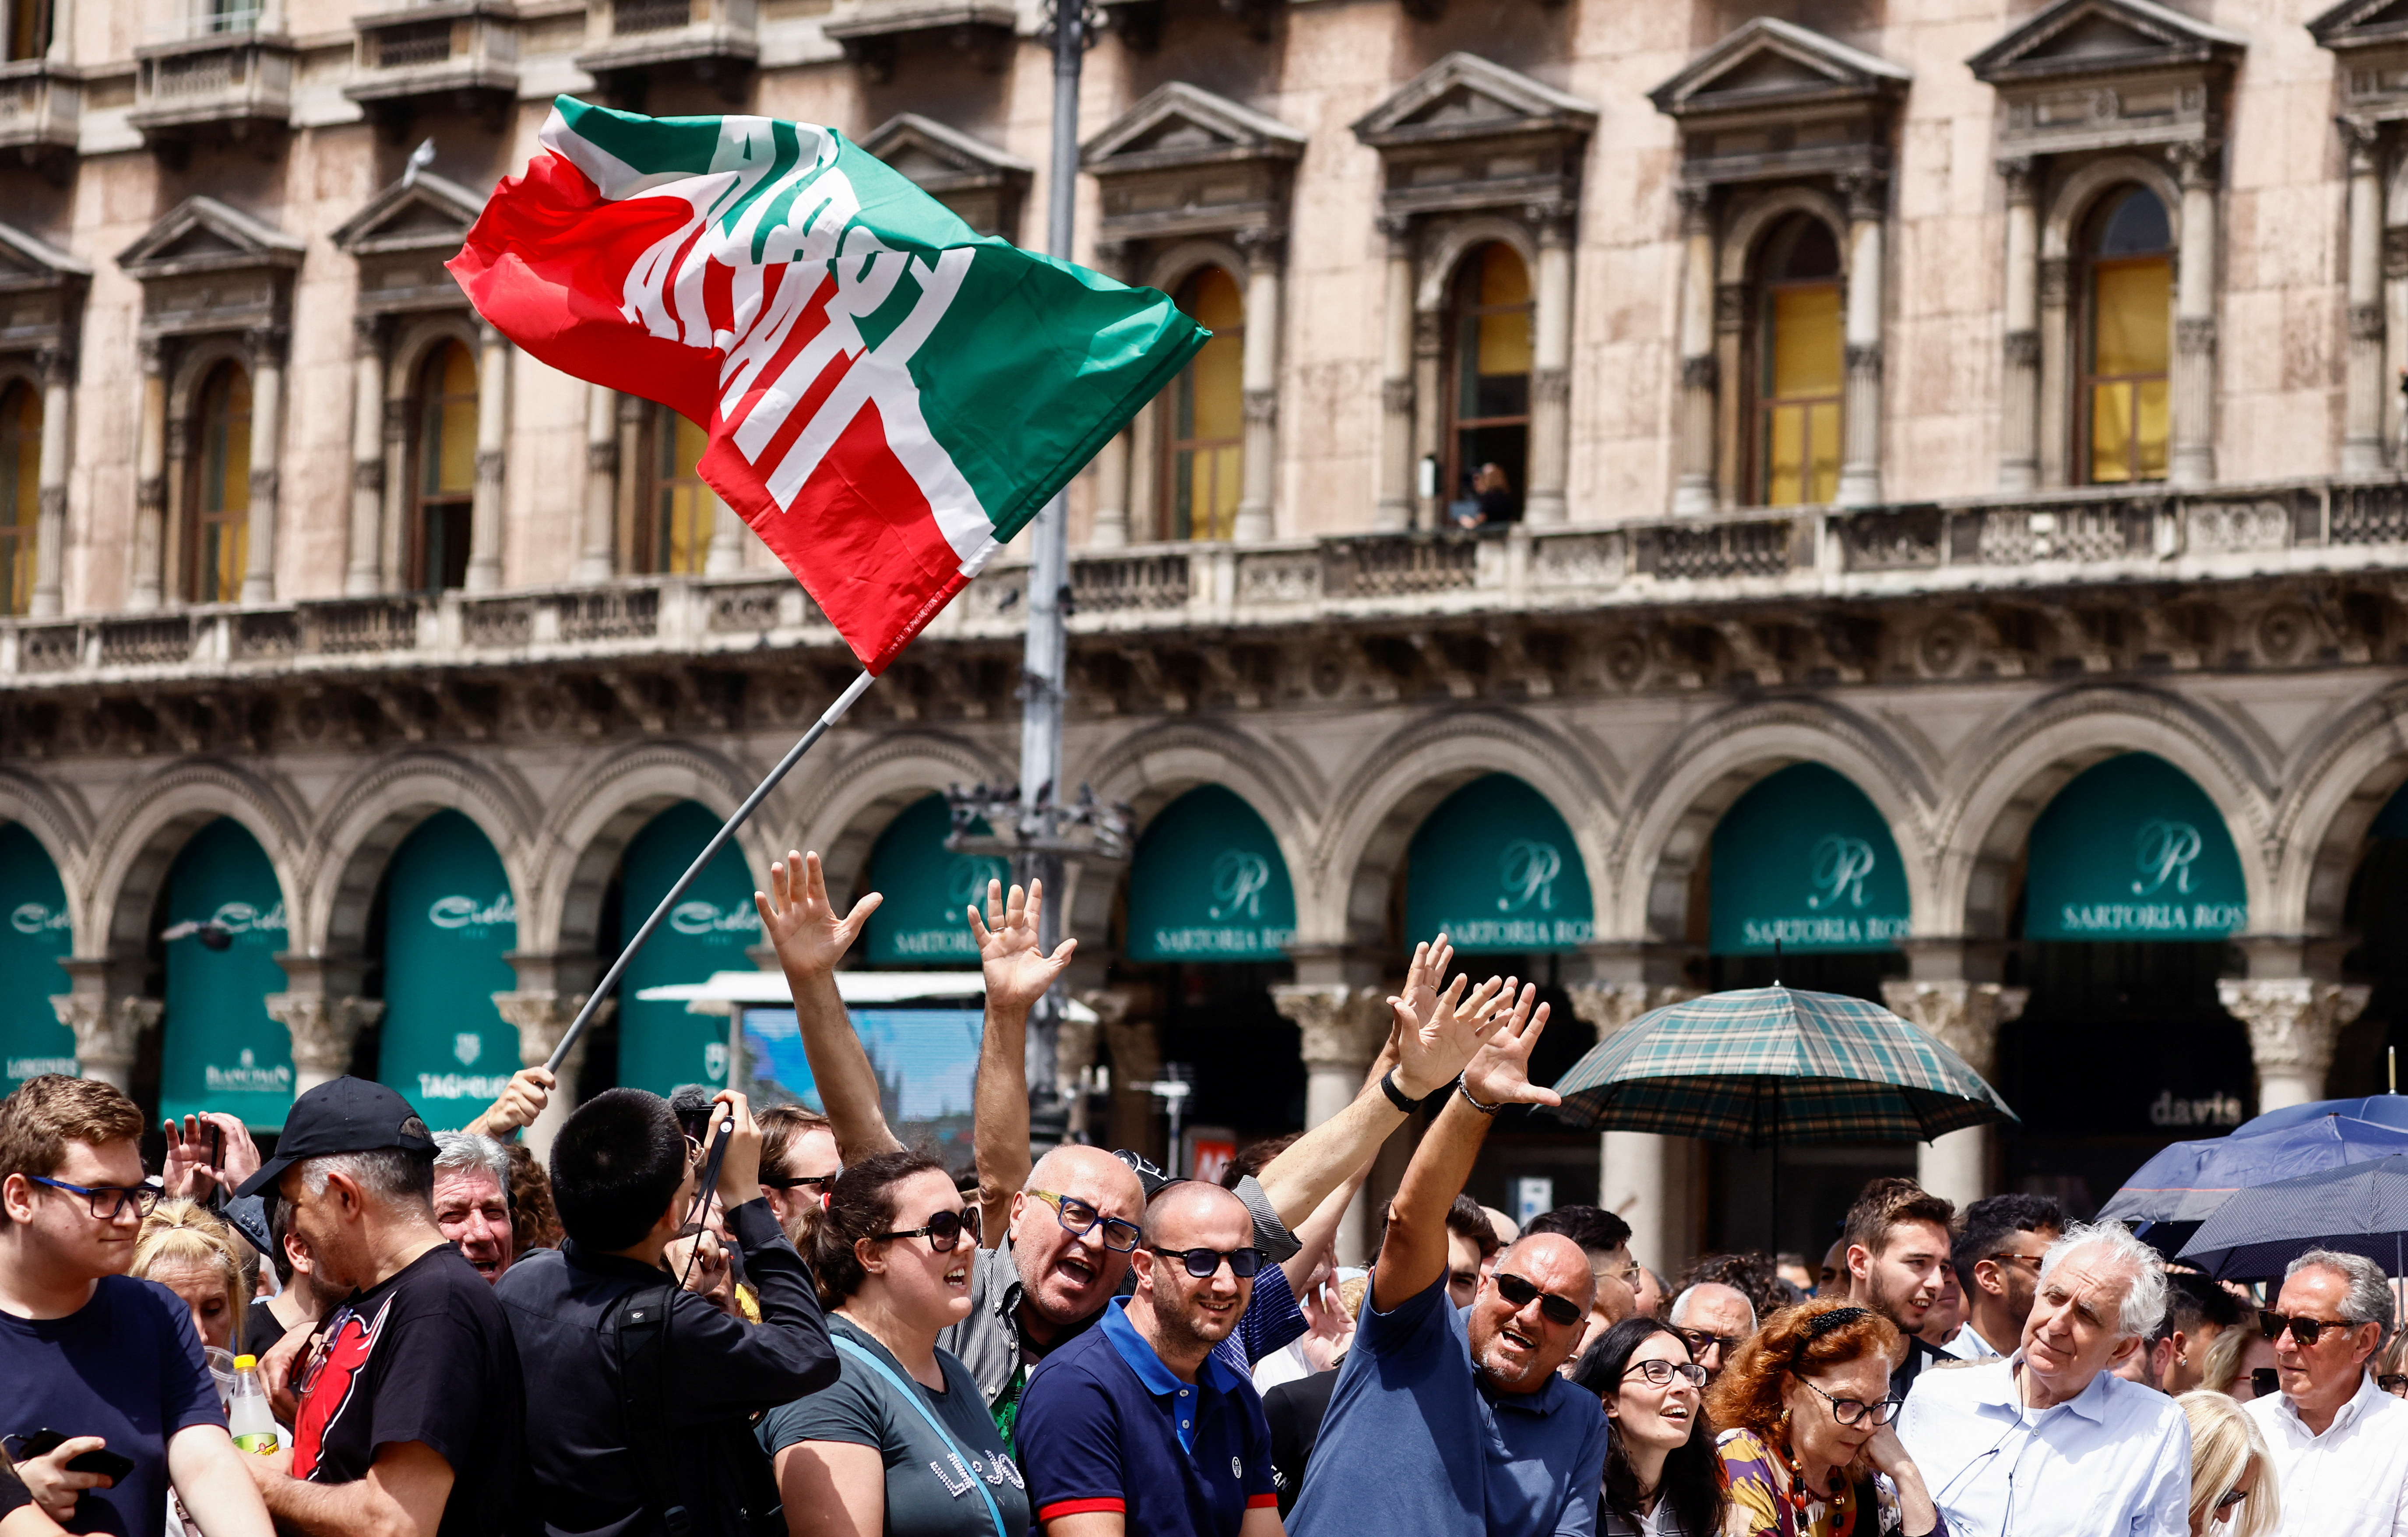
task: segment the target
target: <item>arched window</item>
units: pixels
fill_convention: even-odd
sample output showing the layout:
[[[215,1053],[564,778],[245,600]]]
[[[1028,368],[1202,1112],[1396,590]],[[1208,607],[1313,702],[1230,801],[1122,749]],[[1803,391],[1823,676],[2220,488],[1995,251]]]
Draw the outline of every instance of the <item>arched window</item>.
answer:
[[[412,587],[423,592],[464,587],[469,554],[472,505],[475,486],[478,424],[478,376],[475,357],[465,344],[455,340],[441,343],[423,364],[419,383],[417,511],[413,524]]]
[[[7,50],[6,59],[10,62],[32,60],[41,58],[49,46],[50,28],[50,0],[0,0],[0,6],[5,6],[7,24],[6,31]]]
[[[698,462],[708,445],[706,432],[666,406],[652,406],[647,430],[647,488],[634,544],[638,572],[692,575],[702,571],[710,541],[716,503],[713,492],[699,477]]]
[[[2092,484],[2161,481],[2167,476],[2172,270],[2171,228],[2166,208],[2152,191],[2137,186],[2108,196],[2094,218],[2087,247],[2090,269],[2084,289],[2083,371],[2079,429],[2084,441],[2077,459]]]
[[[1832,231],[1823,220],[1801,212],[1782,223],[1763,246],[1759,266],[1756,429],[1757,501],[1764,506],[1820,505],[1834,499],[1840,471],[1844,347],[1840,253]]]
[[[186,587],[187,599],[199,603],[232,602],[239,596],[246,562],[251,460],[251,381],[246,368],[231,361],[219,364],[207,378],[200,395]]]
[[[1532,293],[1527,267],[1509,245],[1490,242],[1469,254],[1455,276],[1450,295],[1448,416],[1443,482],[1449,522],[1464,524],[1515,521],[1521,514],[1526,485],[1532,346]]]
[[[35,577],[39,496],[42,404],[39,392],[21,381],[0,390],[0,615],[24,614],[28,610]]]
[[[1242,372],[1244,302],[1239,284],[1225,268],[1209,265],[1199,268],[1181,285],[1175,300],[1184,313],[1211,331],[1213,336],[1172,385],[1165,462],[1169,483],[1164,504],[1169,510],[1169,536],[1176,539],[1226,539],[1233,537],[1235,514],[1241,492],[1244,424]]]

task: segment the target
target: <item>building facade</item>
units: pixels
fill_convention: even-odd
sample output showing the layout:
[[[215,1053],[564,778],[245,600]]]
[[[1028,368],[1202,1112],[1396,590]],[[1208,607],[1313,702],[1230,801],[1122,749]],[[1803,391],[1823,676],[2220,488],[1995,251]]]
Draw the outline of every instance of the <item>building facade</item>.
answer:
[[[1214,339],[1072,486],[1070,779],[1132,809],[1134,852],[1069,881],[1081,998],[1059,1070],[1102,1137],[1161,1145],[1153,1081],[1186,1065],[1186,1120],[1248,1137],[1326,1116],[1358,1086],[1411,941],[1439,923],[1551,998],[1550,1072],[1656,1001],[1771,979],[1886,998],[1993,1077],[2022,1119],[1933,1143],[1731,1149],[1526,1118],[1495,1139],[1477,1185],[1491,1203],[1601,1193],[1661,1265],[1705,1243],[1813,1248],[1866,1172],[1914,1169],[1948,1195],[2041,1188],[2094,1207],[2157,1145],[2305,1098],[2382,1089],[2408,934],[2403,450],[2408,300],[2408,0],[2054,0],[1613,4],[1601,0],[1105,0],[1082,99],[1081,259],[1175,295]],[[1039,244],[1052,84],[1040,6],[992,0],[0,0],[0,1043],[10,1080],[61,1062],[127,1084],[156,1113],[227,1103],[271,1129],[294,1091],[346,1069],[383,1073],[445,1118],[547,1050],[637,917],[853,670],[835,632],[695,474],[693,424],[551,371],[481,324],[440,266],[563,92],[658,114],[752,111],[838,126],[986,233]],[[889,892],[866,966],[962,964],[949,913],[985,866],[947,853],[934,794],[1014,777],[1023,565],[1005,559],[928,629],[714,868],[649,982],[748,966],[747,895],[779,852],[819,849],[838,890]],[[583,1065],[585,1085],[725,1077],[725,1022],[628,998]]]

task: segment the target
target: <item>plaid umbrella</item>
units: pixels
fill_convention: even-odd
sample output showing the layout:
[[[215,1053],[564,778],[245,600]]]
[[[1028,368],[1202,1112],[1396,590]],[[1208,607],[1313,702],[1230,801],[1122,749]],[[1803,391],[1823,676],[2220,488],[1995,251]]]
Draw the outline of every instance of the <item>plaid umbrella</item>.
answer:
[[[2291,1259],[2311,1249],[2320,1248],[2364,1256],[2399,1276],[2408,1249],[2408,1156],[2392,1156],[2318,1171],[2235,1193],[2204,1221],[2180,1256],[2219,1280],[2280,1278]]]
[[[1606,1129],[1656,1132],[1760,1146],[1787,1141],[1928,1140],[1950,1131],[2016,1117],[1996,1092],[1952,1050],[1887,1009],[1855,998],[1775,987],[1720,992],[1651,1011],[1592,1049],[1555,1086],[1565,1101],[1557,1113],[1578,1125]]]

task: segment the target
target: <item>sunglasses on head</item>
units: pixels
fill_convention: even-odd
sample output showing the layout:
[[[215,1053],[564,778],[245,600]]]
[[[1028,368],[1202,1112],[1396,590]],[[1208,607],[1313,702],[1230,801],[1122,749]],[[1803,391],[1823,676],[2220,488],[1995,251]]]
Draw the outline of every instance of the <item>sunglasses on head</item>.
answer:
[[[1159,1256],[1181,1262],[1189,1277],[1204,1279],[1215,1276],[1224,1261],[1227,1263],[1234,1277],[1240,1280],[1248,1279],[1257,1274],[1266,1257],[1258,1248],[1244,1247],[1226,1252],[1201,1247],[1180,1250],[1149,1245]]]
[[[2238,1488],[2231,1488],[2224,1492],[2217,1501],[2214,1508],[2214,1515],[2221,1515],[2246,1501],[2248,1497],[2248,1492]]]
[[[1529,1305],[1534,1299],[1540,1300],[1541,1315],[1550,1322],[1565,1327],[1577,1325],[1584,1319],[1586,1311],[1568,1299],[1543,1291],[1526,1278],[1499,1270],[1493,1273],[1492,1280],[1498,1293],[1517,1311]]]
[[[2260,1398],[2271,1398],[2279,1391],[2279,1372],[2275,1367],[2260,1367],[2251,1371],[2249,1374],[2254,1396]]]
[[[2259,1310],[2258,1322],[2262,1336],[2269,1341],[2278,1341],[2286,1329],[2300,1346],[2314,1346],[2325,1329],[2344,1330],[2357,1327],[2344,1320],[2327,1320],[2302,1316],[2288,1316],[2268,1310]]]
[[[930,1214],[924,1226],[915,1228],[882,1232],[870,1235],[873,1240],[880,1241],[925,1236],[934,1251],[946,1252],[953,1248],[961,1237],[967,1234],[975,1244],[980,1236],[980,1214],[977,1207],[968,1207],[959,1212],[940,1212]]]

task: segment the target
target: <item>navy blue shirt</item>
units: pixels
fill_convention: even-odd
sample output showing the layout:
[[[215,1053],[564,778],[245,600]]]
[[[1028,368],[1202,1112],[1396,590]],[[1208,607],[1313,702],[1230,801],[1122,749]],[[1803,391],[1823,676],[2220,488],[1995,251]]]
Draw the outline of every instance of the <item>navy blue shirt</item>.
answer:
[[[1128,1320],[1125,1297],[1107,1306],[1101,1324],[1048,1355],[1030,1377],[1019,1409],[1017,1439],[1039,1523],[1085,1512],[1121,1512],[1127,1531],[1152,1537],[1235,1537],[1249,1509],[1277,1505],[1268,1429],[1259,1397],[1245,1377],[1208,1356],[1193,1384],[1175,1376]]]
[[[1418,1537],[1593,1537],[1608,1435],[1599,1401],[1558,1375],[1531,1394],[1492,1394],[1480,1380],[1471,1357],[1465,1314],[1450,1305],[1443,1273],[1427,1289],[1383,1314],[1367,1303],[1339,1378],[1287,1529],[1297,1537],[1349,1537],[1370,1531],[1412,1531]]]

